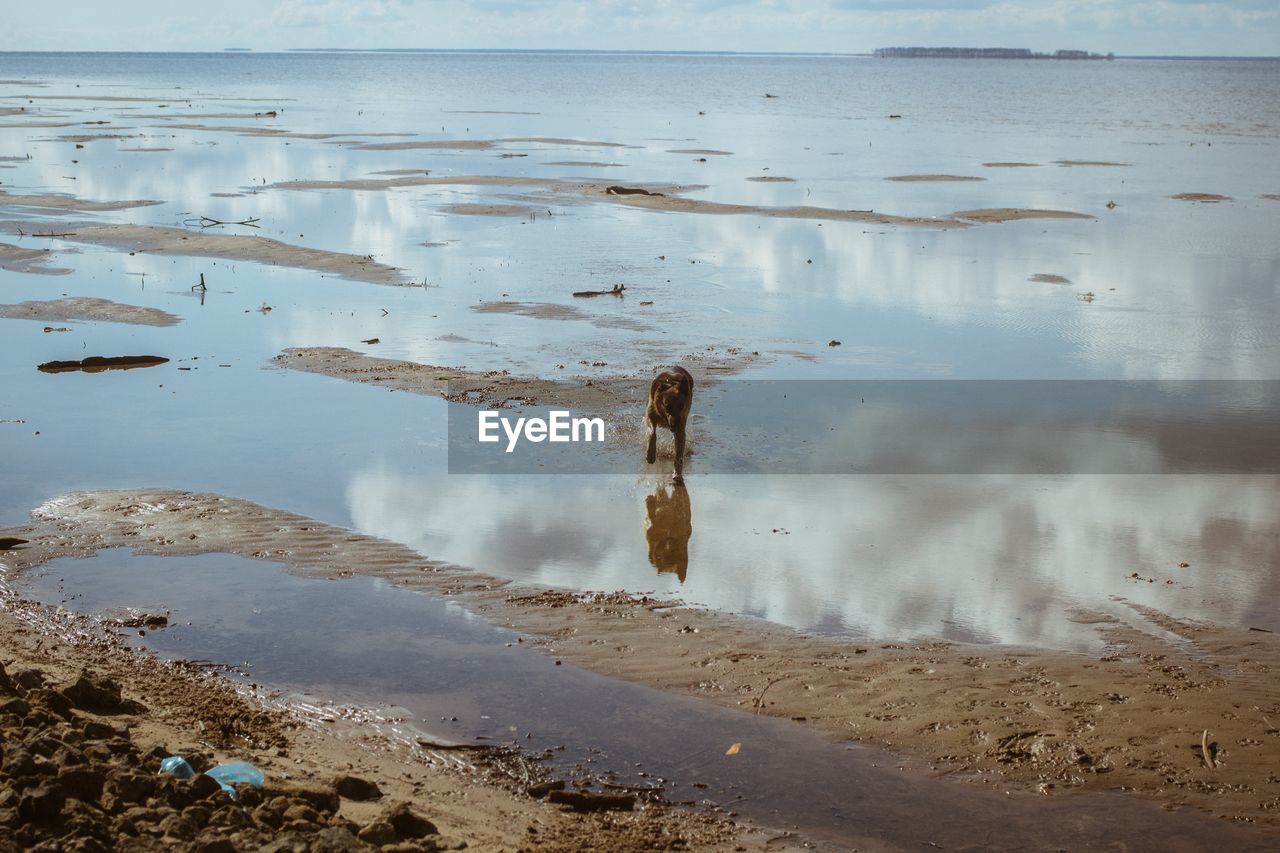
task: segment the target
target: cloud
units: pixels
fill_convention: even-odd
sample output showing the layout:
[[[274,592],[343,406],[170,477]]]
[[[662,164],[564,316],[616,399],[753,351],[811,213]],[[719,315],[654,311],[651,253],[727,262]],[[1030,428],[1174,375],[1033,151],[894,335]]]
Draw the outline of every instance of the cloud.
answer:
[[[272,25],[288,27],[329,27],[347,24],[390,24],[404,21],[406,13],[413,5],[407,0],[287,0],[276,9],[271,18]]]

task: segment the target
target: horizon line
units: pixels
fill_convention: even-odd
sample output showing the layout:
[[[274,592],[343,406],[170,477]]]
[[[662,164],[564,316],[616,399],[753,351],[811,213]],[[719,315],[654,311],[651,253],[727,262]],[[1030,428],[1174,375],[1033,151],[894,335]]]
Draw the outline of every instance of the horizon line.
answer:
[[[225,47],[214,49],[190,50],[0,50],[0,55],[43,54],[66,54],[211,55],[245,53],[266,55],[300,53],[483,53],[637,55],[827,57],[874,58],[874,50],[863,52],[734,50],[668,50],[639,48],[629,49],[567,48],[433,48],[427,47],[387,48],[298,47],[263,49],[236,47]],[[1115,59],[1159,60],[1246,60],[1269,61],[1280,60],[1280,55],[1224,54],[1126,54],[1114,53]],[[912,57],[887,57],[896,60],[916,58]],[[918,57],[932,59],[942,57]]]

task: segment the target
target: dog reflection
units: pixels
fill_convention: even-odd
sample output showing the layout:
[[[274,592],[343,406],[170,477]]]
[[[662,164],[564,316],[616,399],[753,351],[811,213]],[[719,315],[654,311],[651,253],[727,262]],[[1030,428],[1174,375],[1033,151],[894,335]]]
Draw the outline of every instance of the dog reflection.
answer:
[[[656,491],[645,498],[647,514],[645,534],[647,539],[649,561],[659,573],[675,573],[681,583],[685,582],[688,566],[688,545],[692,532],[691,507],[688,492],[684,485],[679,484],[669,487],[659,486]]]

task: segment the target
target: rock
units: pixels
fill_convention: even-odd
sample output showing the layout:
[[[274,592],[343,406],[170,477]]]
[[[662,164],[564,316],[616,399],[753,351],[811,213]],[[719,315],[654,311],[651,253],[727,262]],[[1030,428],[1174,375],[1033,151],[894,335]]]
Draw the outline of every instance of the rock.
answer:
[[[260,789],[251,784],[245,783],[238,783],[231,785],[236,792],[236,800],[240,805],[246,809],[251,809],[261,804],[263,798]]]
[[[224,791],[219,783],[211,777],[201,773],[191,778],[188,784],[189,789],[193,797],[197,799],[204,799],[210,797],[216,793],[221,795]]]
[[[263,804],[254,809],[251,814],[254,821],[262,826],[274,829],[279,827],[282,822],[282,817],[281,812],[272,808],[267,804]]]
[[[10,674],[13,683],[25,691],[39,688],[44,686],[45,680],[43,674],[37,670],[25,667],[21,667],[13,670]]]
[[[227,838],[209,834],[201,836],[195,840],[192,846],[192,853],[237,853],[236,845]]]
[[[97,711],[115,711],[121,706],[121,696],[119,686],[111,679],[83,672],[74,683],[60,691],[75,707]]]
[[[331,786],[273,783],[263,789],[263,797],[278,797],[282,796],[291,800],[301,799],[308,803],[319,812],[333,813],[338,811],[340,806],[340,799],[336,791]],[[280,810],[281,812],[289,806],[285,805]]]
[[[398,840],[395,828],[386,820],[379,819],[371,822],[361,829],[358,835],[358,840],[377,847],[394,843]]]
[[[407,802],[401,802],[392,806],[382,813],[381,819],[391,825],[394,829],[398,840],[414,839],[437,834],[438,830],[432,822],[420,814]]]
[[[564,790],[566,783],[562,780],[557,780],[553,781],[545,781],[531,786],[527,789],[527,793],[532,797],[536,799],[541,799],[547,796],[551,791],[560,790]]]
[[[346,775],[337,778],[334,783],[334,788],[340,797],[361,802],[380,799],[383,795],[378,785],[374,782],[350,775]]]
[[[201,805],[195,805],[184,808],[183,813],[196,827],[201,828],[207,825],[212,815],[212,811],[207,806]]]
[[[38,787],[26,789],[22,794],[18,806],[18,813],[22,819],[34,822],[50,822],[57,819],[65,802],[65,792],[54,782],[45,780]]]
[[[283,815],[283,821],[287,824],[296,821],[304,821],[315,824],[319,822],[319,817],[316,811],[310,806],[304,802],[298,802],[286,809]]]
[[[105,774],[102,770],[88,767],[63,768],[58,774],[57,780],[67,795],[85,802],[95,802],[100,798],[105,782]]]
[[[19,778],[35,774],[36,768],[33,757],[28,750],[15,745],[6,749],[4,753],[3,767],[6,775],[12,778]]]
[[[184,840],[192,840],[196,834],[197,828],[192,820],[184,814],[171,814],[160,822],[160,830],[164,836]]]
[[[336,827],[330,827],[316,832],[311,839],[310,853],[348,853],[348,851],[369,851],[373,849],[372,845],[359,839],[346,828]]]
[[[91,720],[84,723],[82,731],[86,739],[93,740],[107,740],[115,736],[115,731],[113,727],[108,724],[98,721]]]
[[[109,853],[113,848],[103,841],[92,836],[81,836],[67,843],[63,849],[69,853]]]
[[[111,796],[123,803],[144,803],[156,788],[156,782],[153,777],[139,772],[128,770],[115,770],[110,773],[104,785],[104,797]]]
[[[637,798],[630,794],[600,794],[588,792],[568,791],[551,791],[547,797],[549,803],[565,805],[576,811],[633,810]]]
[[[33,708],[43,709],[54,715],[68,720],[71,716],[73,704],[64,694],[45,688],[39,688],[28,691],[27,699]]]

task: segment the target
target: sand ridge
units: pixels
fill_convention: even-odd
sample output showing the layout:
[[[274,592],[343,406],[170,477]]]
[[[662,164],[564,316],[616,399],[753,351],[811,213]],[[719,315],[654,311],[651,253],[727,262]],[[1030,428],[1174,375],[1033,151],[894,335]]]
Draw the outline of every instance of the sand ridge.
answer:
[[[14,272],[49,275],[65,275],[72,271],[68,268],[62,268],[46,266],[52,255],[50,249],[29,249],[6,243],[0,242],[0,268]]]
[[[107,299],[88,297],[65,297],[60,299],[41,301],[29,301],[13,304],[0,304],[0,318],[15,319],[28,319],[48,322],[95,321],[164,327],[175,325],[180,322],[180,318],[161,309],[117,303]]]
[[[1170,196],[1171,199],[1196,203],[1216,203],[1235,200],[1229,196],[1211,193],[1197,192],[1182,192]]]
[[[164,202],[153,200],[134,200],[98,201],[83,199],[69,195],[41,194],[15,194],[0,190],[0,206],[15,206],[36,207],[79,212],[96,212],[117,211],[162,204]]]
[[[401,270],[375,260],[370,256],[360,256],[288,244],[267,237],[219,233],[162,226],[117,224],[68,223],[57,226],[67,241],[107,247],[122,251],[240,260],[309,270],[350,280],[383,285],[406,285],[410,283]]]
[[[885,181],[906,182],[968,182],[985,181],[986,179],[981,177],[946,174],[911,174],[886,177]]]

